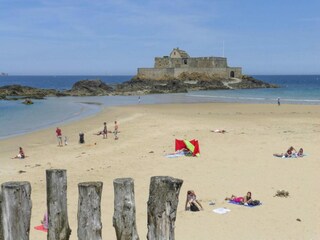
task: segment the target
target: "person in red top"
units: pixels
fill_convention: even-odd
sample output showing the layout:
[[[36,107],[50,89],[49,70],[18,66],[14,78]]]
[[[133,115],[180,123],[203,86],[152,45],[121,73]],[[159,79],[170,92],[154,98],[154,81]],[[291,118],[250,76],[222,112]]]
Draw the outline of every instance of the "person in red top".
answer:
[[[63,146],[62,139],[62,132],[60,128],[58,126],[56,129],[56,133],[58,142],[58,146],[62,146],[61,147]]]

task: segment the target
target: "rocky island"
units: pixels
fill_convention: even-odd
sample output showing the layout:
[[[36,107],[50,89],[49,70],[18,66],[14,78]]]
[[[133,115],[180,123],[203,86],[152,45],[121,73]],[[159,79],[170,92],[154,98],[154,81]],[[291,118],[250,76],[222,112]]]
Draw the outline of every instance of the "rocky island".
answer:
[[[191,58],[185,51],[175,48],[170,54],[170,56],[158,57],[155,58],[154,68],[139,68],[137,74],[131,80],[112,86],[110,86],[98,79],[94,80],[83,80],[76,82],[70,90],[61,91],[53,89],[41,89],[17,85],[13,85],[0,87],[0,99],[13,100],[24,98],[33,99],[41,99],[47,96],[94,96],[117,95],[133,95],[169,93],[177,93],[200,90],[219,90],[240,89],[263,88],[276,88],[276,85],[270,84],[242,74],[242,67],[229,67],[226,58],[218,57],[201,57]]]

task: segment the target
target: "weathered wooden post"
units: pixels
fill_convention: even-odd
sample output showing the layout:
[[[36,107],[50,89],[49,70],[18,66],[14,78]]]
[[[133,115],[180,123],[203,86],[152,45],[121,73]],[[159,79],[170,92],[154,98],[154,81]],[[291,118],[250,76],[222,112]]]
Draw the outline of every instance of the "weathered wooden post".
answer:
[[[32,207],[31,194],[31,186],[29,182],[8,182],[1,185],[1,197],[2,195],[1,206],[3,240],[28,240],[29,238],[30,227],[31,211]]]
[[[170,177],[166,176],[157,176],[151,178],[149,193],[148,207],[147,211],[148,217],[148,227],[147,240],[175,240],[174,233],[175,223],[180,189],[183,183],[183,180]]]
[[[67,204],[67,181],[66,170],[58,169],[52,169],[50,170],[46,170],[47,192],[47,200],[48,222],[48,231],[47,240],[69,240],[71,232],[68,221]]]
[[[78,206],[78,228],[77,232],[78,236],[78,240],[102,240],[101,232],[102,228],[101,217],[101,199],[103,183],[101,182],[86,182],[78,184],[79,195]]]
[[[136,213],[134,193],[134,182],[132,178],[118,178],[113,181],[114,189],[114,206],[113,225],[116,232],[117,240],[140,240],[137,232],[136,223]]]
[[[4,240],[3,231],[2,215],[2,209],[1,202],[2,204],[2,199],[1,188],[0,190],[0,240]]]

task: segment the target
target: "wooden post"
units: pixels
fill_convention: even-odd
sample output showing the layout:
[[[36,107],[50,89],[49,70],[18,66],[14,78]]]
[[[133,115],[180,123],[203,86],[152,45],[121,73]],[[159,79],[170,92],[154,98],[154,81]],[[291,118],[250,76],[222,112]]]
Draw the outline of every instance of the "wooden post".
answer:
[[[136,213],[134,193],[134,182],[132,178],[118,178],[113,181],[114,189],[114,206],[113,225],[116,232],[117,240],[140,240],[137,232],[136,223]]]
[[[1,207],[2,203],[2,199],[1,188],[0,190],[0,240],[4,240],[3,231],[2,215],[2,205]]]
[[[78,228],[77,232],[78,236],[78,240],[102,240],[101,232],[102,228],[101,217],[101,199],[103,183],[101,182],[86,182],[78,184],[79,193],[78,208]]]
[[[151,177],[149,193],[148,207],[147,211],[148,217],[148,227],[147,240],[175,240],[174,232],[177,209],[179,198],[179,194],[181,186],[182,186],[183,180],[170,177],[166,176]]]
[[[71,232],[68,221],[67,204],[67,181],[66,170],[56,169],[52,169],[50,170],[46,170],[47,192],[47,200],[48,222],[49,222],[48,227],[48,231],[47,240],[69,240]]]
[[[31,194],[31,186],[29,182],[8,182],[1,185],[1,193],[2,197],[1,206],[3,239],[6,240],[28,240],[29,238],[30,227],[31,211],[32,207]]]

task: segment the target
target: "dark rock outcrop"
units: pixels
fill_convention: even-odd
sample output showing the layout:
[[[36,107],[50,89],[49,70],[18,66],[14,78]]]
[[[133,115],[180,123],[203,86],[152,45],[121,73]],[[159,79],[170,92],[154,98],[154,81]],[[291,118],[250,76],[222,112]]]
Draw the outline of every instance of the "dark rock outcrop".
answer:
[[[21,99],[29,98],[30,99],[42,99],[47,96],[55,96],[57,92],[56,90],[52,89],[44,89],[34,88],[26,86],[16,85],[10,85],[6,86],[0,87],[0,99],[14,100]]]
[[[270,84],[264,82],[251,77],[245,76],[241,79],[234,78],[230,79],[224,79],[220,77],[215,75],[211,75],[200,73],[188,73],[184,72],[174,79],[171,78],[158,80],[149,80],[142,77],[136,76],[131,79],[131,80],[117,85],[115,90],[115,94],[124,95],[141,94],[164,93],[175,93],[191,91],[202,90],[221,90],[234,89],[257,88],[274,88],[278,86]]]
[[[263,88],[275,88],[276,86],[244,75],[241,79],[234,78],[230,79],[223,79],[217,76],[198,73],[182,73],[177,79],[150,80],[141,78],[136,76],[126,82],[118,84],[112,87],[99,80],[82,80],[75,83],[71,90],[60,91],[52,89],[41,89],[17,85],[13,85],[0,87],[0,99],[11,100],[26,99],[42,99],[47,96],[56,96],[60,97],[65,96],[93,96],[116,95],[127,95],[165,93],[181,93],[189,91],[203,90],[234,89]]]
[[[230,84],[233,88],[240,89],[244,89],[261,88],[277,88],[278,86],[261,81],[249,76],[243,75],[241,79],[242,81],[238,83]]]
[[[73,86],[71,90],[67,90],[65,93],[71,96],[98,96],[109,95],[112,91],[113,93],[113,88],[109,86],[100,80],[83,80],[76,82]]]

